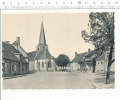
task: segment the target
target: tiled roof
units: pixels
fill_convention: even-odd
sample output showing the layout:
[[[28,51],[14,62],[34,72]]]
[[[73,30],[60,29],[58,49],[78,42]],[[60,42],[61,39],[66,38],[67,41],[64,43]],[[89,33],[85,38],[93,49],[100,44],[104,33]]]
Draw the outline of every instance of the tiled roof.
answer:
[[[34,52],[29,52],[28,55],[29,61],[34,61],[35,60],[36,52],[37,51],[32,51]]]
[[[97,58],[96,61],[106,60],[105,59],[105,53],[101,53],[103,54]]]
[[[15,47],[10,44],[8,44],[4,42],[2,42],[2,48],[7,51],[15,53],[19,53],[19,51],[14,48]]]
[[[43,50],[38,50],[36,53],[35,60],[46,59],[51,59],[51,55],[48,50],[49,49],[41,49]]]
[[[2,42],[2,57],[5,59],[7,59],[15,61],[19,61],[19,59],[13,54],[15,53],[19,53],[19,51],[18,51],[10,44],[8,44],[4,42]]]
[[[14,54],[9,51],[3,50],[2,53],[2,57],[5,59],[16,61],[20,61],[19,60]]]
[[[88,53],[84,56],[86,57],[90,57],[97,53],[95,50],[94,50],[87,52]]]
[[[4,42],[2,42],[2,57],[5,59],[7,59],[15,61],[19,61],[21,60],[22,62],[27,63],[27,62],[23,56],[22,55],[20,60],[19,59],[16,57],[15,52],[16,54],[20,54],[20,52],[19,51],[15,49],[15,47],[10,44],[8,44]]]
[[[71,61],[74,62],[81,62],[81,61],[83,57],[86,53],[80,53],[82,54],[77,54],[77,56]]]
[[[92,51],[87,52],[84,57],[83,61],[86,62],[90,62],[94,59],[92,58],[95,58],[97,54],[97,51],[96,50],[92,50]]]
[[[95,54],[97,54],[96,50],[93,50],[91,51],[79,54],[77,54],[77,56],[71,61],[73,62],[77,62],[90,61],[94,58],[91,57]]]
[[[18,45],[17,41],[14,41],[13,46],[18,46],[18,51],[24,56],[22,57],[28,58],[28,56],[25,50],[19,45]]]
[[[51,59],[51,55],[48,50],[49,49],[41,49],[41,50],[30,52],[28,53],[29,59],[29,61],[31,61],[43,59]]]

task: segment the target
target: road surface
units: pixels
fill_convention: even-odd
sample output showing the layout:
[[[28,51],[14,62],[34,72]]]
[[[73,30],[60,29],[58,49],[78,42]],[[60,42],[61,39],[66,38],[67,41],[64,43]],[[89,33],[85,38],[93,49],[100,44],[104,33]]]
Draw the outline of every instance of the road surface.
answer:
[[[92,86],[92,83],[88,80],[89,74],[85,73],[75,72],[37,72],[33,74],[29,74],[25,76],[21,77],[14,78],[8,79],[3,80],[3,89],[91,89],[95,88],[93,84]]]

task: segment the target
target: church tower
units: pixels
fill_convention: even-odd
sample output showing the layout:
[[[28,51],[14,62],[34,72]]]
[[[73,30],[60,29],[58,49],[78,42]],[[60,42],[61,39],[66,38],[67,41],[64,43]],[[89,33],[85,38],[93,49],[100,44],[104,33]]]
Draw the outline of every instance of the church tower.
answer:
[[[43,22],[42,20],[40,33],[39,42],[36,48],[38,50],[40,50],[46,48],[48,48],[48,44],[47,46],[46,42],[44,29]]]

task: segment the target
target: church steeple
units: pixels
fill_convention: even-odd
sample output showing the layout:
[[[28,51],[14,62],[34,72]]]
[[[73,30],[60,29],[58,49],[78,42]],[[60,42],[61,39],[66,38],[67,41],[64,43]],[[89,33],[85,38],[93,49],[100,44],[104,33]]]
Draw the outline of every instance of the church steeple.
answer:
[[[37,46],[37,50],[42,50],[40,49],[48,48],[47,44],[46,43],[45,34],[44,30],[43,21],[41,22],[41,26],[40,33],[39,42]]]

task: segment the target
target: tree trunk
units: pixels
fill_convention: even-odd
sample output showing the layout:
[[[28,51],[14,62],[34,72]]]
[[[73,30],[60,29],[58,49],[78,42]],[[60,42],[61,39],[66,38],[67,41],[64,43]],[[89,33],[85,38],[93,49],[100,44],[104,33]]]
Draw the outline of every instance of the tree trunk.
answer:
[[[108,58],[108,62],[107,71],[106,80],[106,84],[109,84],[110,82],[110,69],[112,62],[112,56],[113,48],[113,44],[110,48],[110,52]]]
[[[96,62],[94,58],[93,60],[93,71],[91,72],[95,73]]]
[[[107,73],[106,80],[106,84],[109,84],[110,82],[110,66],[108,66],[107,69]]]

